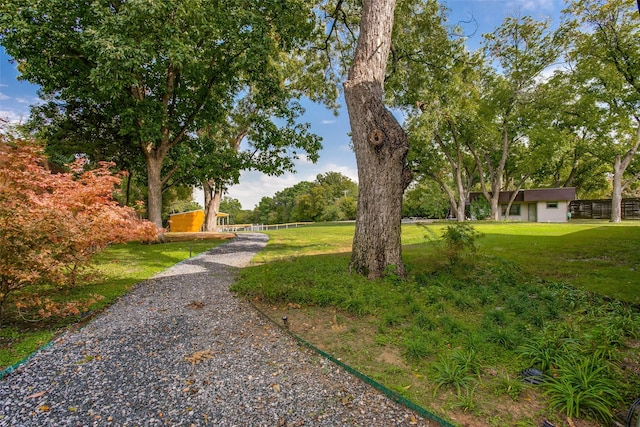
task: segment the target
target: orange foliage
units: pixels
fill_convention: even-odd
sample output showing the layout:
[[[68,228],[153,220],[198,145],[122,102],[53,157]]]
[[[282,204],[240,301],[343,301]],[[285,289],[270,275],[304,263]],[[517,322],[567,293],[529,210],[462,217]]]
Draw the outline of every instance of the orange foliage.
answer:
[[[95,303],[104,299],[103,295],[93,294],[91,297],[83,301],[70,301],[58,303],[48,298],[43,298],[33,295],[29,295],[16,301],[14,306],[24,319],[23,310],[26,309],[37,313],[38,320],[49,318],[53,316],[63,318],[69,316],[77,316],[85,312]]]
[[[29,285],[74,283],[78,270],[87,265],[92,255],[111,244],[135,240],[142,241],[157,241],[158,230],[152,223],[140,219],[133,208],[121,206],[113,199],[113,191],[120,181],[120,175],[114,175],[109,169],[113,164],[101,163],[94,169],[86,170],[86,166],[81,159],[70,165],[68,173],[52,173],[44,167],[46,160],[40,147],[32,141],[10,140],[0,133],[0,309],[9,293]]]

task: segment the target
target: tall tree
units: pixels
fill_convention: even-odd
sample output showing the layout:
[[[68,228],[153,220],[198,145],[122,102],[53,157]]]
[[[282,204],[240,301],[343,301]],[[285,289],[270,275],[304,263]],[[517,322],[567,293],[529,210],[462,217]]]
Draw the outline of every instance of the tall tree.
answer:
[[[438,71],[441,78],[420,91],[422,99],[415,102],[418,107],[408,118],[408,125],[411,147],[410,157],[412,168],[417,175],[427,176],[436,181],[449,198],[450,204],[458,222],[465,221],[465,208],[470,190],[477,180],[477,166],[468,147],[477,145],[476,141],[482,133],[479,128],[478,105],[480,101],[479,81],[482,61],[478,56],[473,57],[465,53],[462,46],[451,43],[449,64],[439,64],[444,68]]]
[[[466,52],[461,38],[455,37],[461,31],[456,27],[450,28],[446,27],[446,11],[435,0],[423,2],[402,1],[396,9],[397,18],[402,24],[394,28],[392,54],[387,73],[386,89],[388,98],[394,105],[408,111],[407,126],[411,150],[409,155],[411,171],[421,176],[428,176],[435,180],[447,194],[458,221],[464,221],[466,199],[475,173],[473,161],[465,146],[473,135],[464,131],[465,126],[473,121],[477,109],[473,101],[477,96],[475,64],[479,58],[473,58]]]
[[[394,17],[395,0],[363,0],[359,34],[354,59],[344,85],[344,89],[352,133],[352,139],[358,167],[359,190],[357,218],[350,267],[352,271],[373,278],[380,277],[392,267],[397,274],[404,275],[400,235],[402,198],[404,190],[411,181],[411,173],[406,164],[408,145],[407,135],[398,122],[384,104],[384,81],[390,49]]]
[[[530,124],[527,132],[528,142],[527,152],[528,166],[532,166],[531,181],[535,187],[575,187],[579,198],[599,198],[601,194],[609,191],[607,162],[593,154],[593,148],[598,145],[598,136],[593,130],[593,124],[598,121],[599,109],[588,96],[580,96],[583,86],[576,78],[577,76],[569,70],[558,69],[551,78],[537,87],[534,101],[527,110],[527,116]]]
[[[199,151],[195,158],[196,173],[204,189],[205,199],[205,230],[214,231],[221,198],[223,193],[229,185],[237,183],[241,170],[257,170],[269,175],[276,176],[288,171],[295,171],[294,161],[304,154],[309,161],[316,162],[321,145],[319,137],[309,132],[309,125],[296,121],[304,111],[298,102],[289,99],[300,95],[298,91],[287,90],[280,93],[277,98],[256,97],[250,92],[236,102],[232,111],[228,113],[227,118],[206,130],[200,132]]]
[[[600,120],[593,122],[599,133],[599,146],[596,153],[608,159],[612,167],[613,184],[611,222],[621,222],[621,201],[624,188],[640,176],[627,173],[640,147],[640,15],[636,12],[633,0],[579,0],[573,2],[567,11],[570,15],[571,23],[576,30],[573,34],[576,41],[572,56],[576,63],[576,74],[583,86],[582,95],[592,100],[595,106],[600,112]]]
[[[39,85],[44,93],[54,95],[62,102],[74,100],[87,104],[110,103],[116,107],[110,110],[121,120],[120,134],[134,141],[144,155],[148,182],[148,213],[151,221],[161,226],[162,188],[177,168],[162,169],[166,159],[180,145],[188,144],[193,133],[220,119],[236,97],[250,85],[263,93],[279,92],[282,79],[276,64],[281,53],[304,45],[314,31],[315,21],[305,0],[284,0],[279,2],[231,0],[223,2],[203,2],[196,0],[176,0],[157,2],[123,1],[105,3],[58,0],[25,4],[23,0],[8,0],[0,10],[0,35],[7,52],[19,62],[22,78]],[[104,117],[109,123],[114,117]]]
[[[470,148],[475,158],[480,173],[481,189],[491,205],[491,217],[495,220],[499,220],[500,212],[498,203],[500,191],[504,189],[505,173],[509,156],[516,144],[522,143],[523,129],[522,123],[518,118],[522,116],[521,107],[529,102],[539,78],[545,70],[558,59],[560,47],[558,36],[548,31],[548,22],[538,22],[529,17],[518,18],[508,17],[493,33],[485,35],[485,51],[488,58],[500,65],[500,73],[488,74],[483,87],[484,94],[481,113],[485,116],[485,141],[481,144]]]

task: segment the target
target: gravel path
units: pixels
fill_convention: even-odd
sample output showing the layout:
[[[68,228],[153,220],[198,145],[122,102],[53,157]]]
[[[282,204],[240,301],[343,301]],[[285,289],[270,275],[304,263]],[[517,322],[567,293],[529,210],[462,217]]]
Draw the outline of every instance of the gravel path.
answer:
[[[253,255],[266,245],[267,236],[259,234],[243,234],[233,241],[178,264],[137,287],[102,314],[79,330],[66,333],[53,344],[0,382],[0,426],[377,426],[424,425],[430,424],[391,401],[364,383],[312,352],[298,345],[292,338],[261,316],[248,304],[237,299],[228,290],[237,269],[248,264]]]

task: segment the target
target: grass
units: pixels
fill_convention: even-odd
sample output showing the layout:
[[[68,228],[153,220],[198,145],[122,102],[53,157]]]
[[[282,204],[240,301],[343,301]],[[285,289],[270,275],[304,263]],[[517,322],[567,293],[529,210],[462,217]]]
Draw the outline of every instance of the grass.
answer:
[[[114,245],[98,255],[95,260],[95,268],[83,283],[71,288],[38,290],[38,295],[49,298],[58,303],[74,301],[85,301],[93,295],[101,295],[101,299],[90,305],[79,315],[61,318],[55,316],[38,322],[24,320],[30,317],[37,317],[36,313],[25,313],[21,316],[9,306],[0,330],[0,370],[13,365],[50,341],[61,329],[71,326],[92,313],[98,312],[115,301],[119,297],[128,292],[134,284],[147,279],[159,272],[185,259],[225,242],[216,240],[204,240],[202,241],[169,243],[150,245],[131,243],[123,245]],[[23,294],[15,294],[15,298],[35,291],[27,289]]]
[[[474,226],[482,235],[477,244],[479,253],[494,256],[516,263],[524,274],[551,281],[559,281],[623,301],[640,304],[640,252],[636,249],[640,238],[640,223],[629,222],[614,224],[603,221],[574,221],[568,224],[474,222]],[[269,246],[254,258],[254,263],[264,263],[300,256],[350,252],[353,235],[353,224],[331,224],[308,226],[296,229],[276,230],[267,232],[271,237]],[[424,244],[426,235],[440,236],[448,223],[437,222],[425,228],[411,224],[404,224],[402,240],[406,248],[404,257],[409,267],[424,268],[441,268],[442,260],[437,246]],[[411,245],[417,245],[419,262],[415,262],[415,253]]]
[[[637,397],[633,393],[640,388],[640,349],[634,344],[640,334],[640,312],[631,303],[640,303],[640,260],[636,245],[640,238],[640,224],[577,223],[565,224],[482,223],[475,226],[483,235],[477,242],[478,251],[452,265],[443,257],[441,244],[435,239],[425,240],[425,235],[440,236],[446,224],[428,225],[432,232],[411,224],[403,226],[404,258],[409,276],[405,279],[391,276],[373,282],[347,273],[353,225],[310,226],[301,229],[270,231],[270,243],[257,259],[260,264],[243,270],[234,290],[260,301],[261,309],[278,320],[286,313],[292,330],[312,343],[427,408],[457,422],[472,425],[540,425],[542,417],[563,425],[565,416],[580,417],[583,426],[596,426]],[[583,390],[579,379],[566,379],[572,384],[564,389],[555,381],[532,387],[519,381],[518,372],[534,366],[552,375],[569,360],[582,360],[595,353],[600,367],[589,380],[603,391],[614,381],[620,393],[596,393],[580,399],[569,394]]]

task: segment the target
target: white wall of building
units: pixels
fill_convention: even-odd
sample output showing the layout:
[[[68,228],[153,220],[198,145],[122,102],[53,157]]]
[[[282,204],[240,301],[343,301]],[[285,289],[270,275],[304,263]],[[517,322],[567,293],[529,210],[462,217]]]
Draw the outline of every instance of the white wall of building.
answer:
[[[558,223],[563,222],[567,222],[567,216],[569,201],[550,201],[552,202],[542,201],[537,203],[537,222],[554,222]],[[513,221],[533,221],[533,218],[529,218],[529,203],[514,203],[513,205],[520,205],[520,215],[509,215],[508,220]],[[500,219],[503,220],[507,219],[505,215],[502,213],[506,205],[500,205]],[[557,208],[552,206],[557,203]]]
[[[537,222],[567,222],[568,202],[566,201],[548,202],[542,201],[537,203]],[[550,203],[557,203],[557,207],[553,207]]]
[[[527,204],[519,203],[513,203],[512,210],[514,206],[520,206],[520,211],[519,215],[515,215],[511,214],[507,216],[502,214],[505,209],[507,205],[500,205],[500,220],[506,220],[507,218],[511,221],[528,221],[528,215]]]

